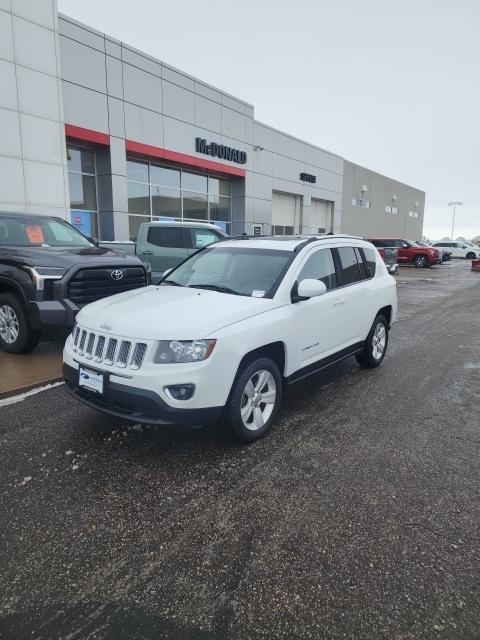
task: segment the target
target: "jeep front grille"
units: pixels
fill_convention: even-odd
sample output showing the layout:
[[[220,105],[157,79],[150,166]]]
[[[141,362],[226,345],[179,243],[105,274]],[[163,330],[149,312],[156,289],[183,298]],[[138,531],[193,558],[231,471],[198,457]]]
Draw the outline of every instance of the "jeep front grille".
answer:
[[[107,336],[83,329],[77,326],[72,336],[73,342],[73,350],[79,355],[105,365],[123,368],[140,369],[144,361],[147,350],[147,344],[143,342],[136,342]]]

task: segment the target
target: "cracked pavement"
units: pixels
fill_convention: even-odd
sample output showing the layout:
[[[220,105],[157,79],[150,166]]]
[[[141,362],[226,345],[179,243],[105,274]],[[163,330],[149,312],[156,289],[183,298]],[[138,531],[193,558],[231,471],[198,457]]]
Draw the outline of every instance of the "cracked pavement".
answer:
[[[88,639],[92,640],[297,638],[408,639],[479,639],[480,619],[480,423],[479,416],[480,362],[480,275],[469,272],[469,263],[459,261],[427,270],[402,269],[399,287],[399,319],[391,333],[387,358],[379,371],[362,371],[353,359],[291,388],[277,428],[264,440],[247,447],[231,441],[219,426],[193,430],[133,428],[73,402],[61,386],[0,409],[0,639]]]

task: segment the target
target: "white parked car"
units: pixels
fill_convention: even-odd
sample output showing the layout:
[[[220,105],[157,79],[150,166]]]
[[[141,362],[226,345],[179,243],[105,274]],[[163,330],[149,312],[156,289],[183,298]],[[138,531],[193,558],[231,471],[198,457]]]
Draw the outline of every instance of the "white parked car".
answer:
[[[437,242],[432,245],[434,247],[439,247],[444,248],[452,252],[452,257],[457,258],[465,258],[471,260],[480,258],[480,249],[478,246],[468,242],[459,241],[453,242],[445,242]]]
[[[205,247],[168,273],[160,284],[101,300],[82,308],[64,350],[64,376],[72,393],[87,405],[131,421],[155,424],[204,424],[222,419],[235,435],[246,441],[253,441],[264,435],[274,422],[280,407],[285,386],[305,379],[308,375],[353,354],[361,365],[372,368],[378,367],[386,354],[389,330],[395,318],[397,306],[396,286],[375,246],[359,238],[329,235],[321,237],[286,237],[230,239]]]

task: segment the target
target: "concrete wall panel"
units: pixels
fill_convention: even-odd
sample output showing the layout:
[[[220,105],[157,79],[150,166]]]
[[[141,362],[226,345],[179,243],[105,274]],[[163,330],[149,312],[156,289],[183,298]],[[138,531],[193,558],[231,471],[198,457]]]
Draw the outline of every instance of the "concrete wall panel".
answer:
[[[194,92],[195,88],[195,83],[194,79],[184,74],[172,67],[164,63],[162,65],[162,75],[163,79],[176,85],[184,88],[190,90],[188,91]]]
[[[108,133],[108,119],[107,96],[97,92],[63,81],[63,87],[64,109],[65,122],[78,126],[101,132]]]
[[[63,167],[59,165],[47,164],[29,161],[25,161],[25,176],[26,198],[27,207],[30,205],[51,205],[61,207],[64,203],[65,194],[63,187]]]
[[[163,90],[163,115],[170,116],[187,123],[193,124],[195,119],[195,97],[193,92],[171,83],[167,81],[163,80],[162,84]]]
[[[125,100],[133,104],[162,113],[162,82],[160,78],[133,66],[125,63],[123,71],[124,92]]]
[[[191,155],[195,155],[195,130],[193,125],[186,123],[164,116],[163,120],[164,126],[164,147],[167,149]]]
[[[221,105],[199,95],[195,95],[195,125],[219,134],[221,134],[222,128],[222,114]]]
[[[0,11],[0,58],[13,61],[14,57],[12,26],[12,17],[10,14]]]
[[[53,30],[54,28],[55,12],[55,8],[53,0],[12,0],[12,10],[14,14],[21,17]]]
[[[124,103],[125,115],[125,134],[127,139],[162,148],[164,146],[163,125],[163,116],[159,114],[128,103]]]
[[[15,44],[15,60],[17,64],[23,65],[51,75],[56,76],[57,72],[56,45],[54,32],[32,23],[14,16],[13,19],[13,29]]]
[[[246,117],[240,113],[229,108],[223,107],[222,110],[222,133],[226,136],[236,139],[240,141],[245,140],[246,129],[245,124]]]
[[[119,59],[107,55],[106,58],[107,91],[109,95],[123,100],[123,73],[122,64]]]
[[[2,178],[0,181],[0,208],[3,210],[8,210],[10,204],[25,204],[24,178],[23,175],[23,164],[21,159],[9,157],[0,156],[0,174]]]
[[[109,134],[121,138],[125,138],[125,127],[124,104],[121,100],[108,96],[107,102],[108,106]]]
[[[0,155],[4,156],[21,157],[21,142],[19,116],[17,112],[0,108],[0,129],[1,133],[0,138]],[[1,180],[5,179],[2,176]]]
[[[162,78],[162,66],[161,62],[139,52],[125,44],[122,44],[122,59],[127,65],[131,65],[149,73],[159,78]]]
[[[64,139],[63,138],[63,132],[59,122],[48,120],[25,114],[21,114],[20,118],[22,138],[23,153],[25,160],[32,160],[42,162],[54,163],[60,165],[62,164]]]
[[[18,66],[17,74],[19,109],[26,113],[58,121],[60,117],[58,79],[27,68]]]
[[[83,25],[76,23],[72,20],[64,16],[60,16],[59,21],[59,33],[72,39],[87,45],[100,51],[105,52],[105,38],[96,32],[87,28]]]
[[[6,61],[0,60],[0,107],[11,109],[17,109],[18,107],[16,78],[15,71],[15,64]]]
[[[107,87],[106,79],[105,58],[104,54],[96,50],[63,36],[60,36],[60,48],[63,79],[100,92],[106,93]]]

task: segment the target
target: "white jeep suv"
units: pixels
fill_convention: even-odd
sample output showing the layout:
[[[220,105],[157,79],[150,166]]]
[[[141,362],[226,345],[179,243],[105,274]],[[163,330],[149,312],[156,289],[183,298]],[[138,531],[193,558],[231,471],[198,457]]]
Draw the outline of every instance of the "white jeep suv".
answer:
[[[378,368],[386,353],[389,329],[395,318],[397,306],[396,284],[375,247],[360,238],[336,235],[315,237],[247,237],[225,240],[201,249],[167,274],[159,284],[120,294],[92,303],[81,310],[64,350],[64,374],[69,390],[83,403],[110,414],[141,423],[194,425],[223,420],[236,436],[246,441],[253,441],[263,436],[273,424],[280,407],[285,386],[297,382],[331,364],[352,355],[365,367]]]

